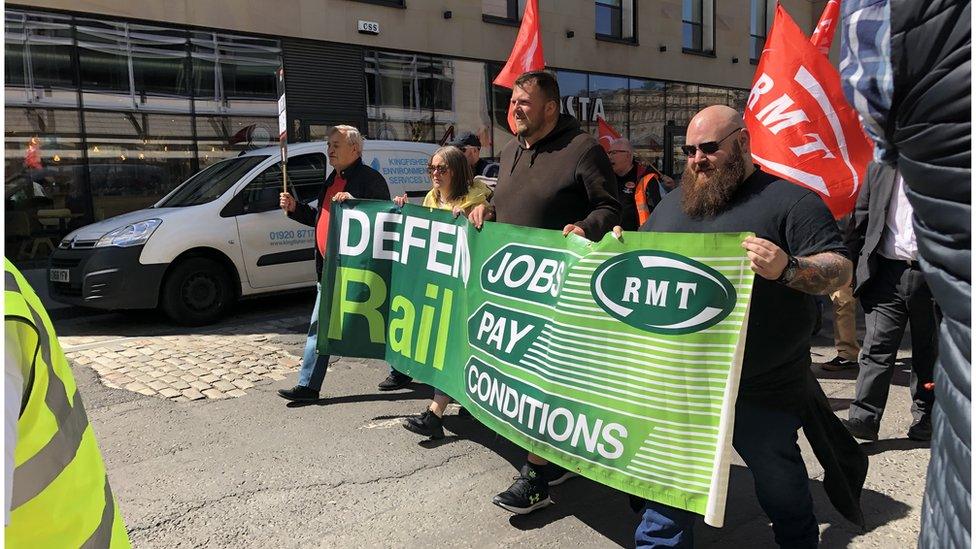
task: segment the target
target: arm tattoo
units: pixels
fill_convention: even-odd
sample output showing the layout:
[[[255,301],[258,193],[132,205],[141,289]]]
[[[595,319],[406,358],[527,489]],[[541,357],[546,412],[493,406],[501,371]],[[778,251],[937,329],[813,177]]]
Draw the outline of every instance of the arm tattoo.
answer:
[[[830,252],[824,252],[813,256],[797,258],[798,266],[794,278],[787,284],[790,288],[814,295],[829,294],[845,285],[850,283],[852,274],[852,262],[838,253]]]

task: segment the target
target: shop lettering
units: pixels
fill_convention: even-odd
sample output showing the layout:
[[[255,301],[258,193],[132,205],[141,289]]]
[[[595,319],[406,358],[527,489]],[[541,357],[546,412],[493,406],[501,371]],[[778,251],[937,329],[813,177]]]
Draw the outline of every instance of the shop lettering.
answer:
[[[581,120],[588,120],[592,122],[597,122],[598,117],[606,118],[602,98],[596,98],[592,100],[593,104],[592,108],[588,113],[588,107],[591,102],[591,98],[584,96],[566,96],[560,105],[562,113],[566,113]]]

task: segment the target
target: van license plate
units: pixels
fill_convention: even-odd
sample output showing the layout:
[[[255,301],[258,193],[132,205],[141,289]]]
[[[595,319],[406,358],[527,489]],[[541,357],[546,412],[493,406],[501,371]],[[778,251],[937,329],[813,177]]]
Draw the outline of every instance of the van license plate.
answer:
[[[70,271],[67,269],[49,269],[49,276],[51,282],[57,282],[68,283],[70,279]]]

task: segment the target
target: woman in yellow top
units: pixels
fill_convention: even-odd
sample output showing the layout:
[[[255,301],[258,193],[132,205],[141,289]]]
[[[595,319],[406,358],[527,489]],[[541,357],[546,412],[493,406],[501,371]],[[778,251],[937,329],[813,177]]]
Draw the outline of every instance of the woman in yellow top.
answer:
[[[452,211],[456,214],[468,214],[474,207],[489,201],[492,192],[481,180],[474,180],[473,173],[462,151],[455,146],[447,146],[439,149],[433,154],[427,169],[432,182],[432,188],[425,197],[422,206]],[[442,418],[448,404],[451,400],[450,396],[435,388],[433,399],[429,406],[420,416],[408,418],[404,421],[404,427],[412,432],[436,439],[444,438]],[[400,207],[408,201],[405,194],[392,199]]]

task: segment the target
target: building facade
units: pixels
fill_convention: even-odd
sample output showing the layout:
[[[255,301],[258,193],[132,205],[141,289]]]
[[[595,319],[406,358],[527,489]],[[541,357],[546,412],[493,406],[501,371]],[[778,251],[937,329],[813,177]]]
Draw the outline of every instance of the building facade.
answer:
[[[328,127],[343,122],[361,127],[368,138],[442,142],[468,130],[481,136],[483,156],[493,157],[511,137],[505,120],[509,91],[492,85],[513,44],[525,0],[322,0],[149,2],[114,0],[34,0],[5,7],[5,231],[8,257],[23,264],[41,262],[64,234],[79,226],[150,205],[199,169],[247,150],[277,142],[277,68],[285,67],[289,141],[322,140]],[[679,172],[684,161],[677,153],[688,120],[702,106],[719,103],[742,109],[773,13],[775,0],[539,0],[545,58],[560,80],[562,108],[595,135],[599,115],[631,140],[642,158],[671,173]],[[816,24],[825,1],[783,0],[783,5],[807,32]]]

